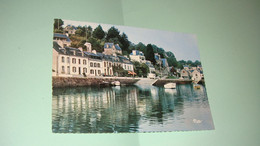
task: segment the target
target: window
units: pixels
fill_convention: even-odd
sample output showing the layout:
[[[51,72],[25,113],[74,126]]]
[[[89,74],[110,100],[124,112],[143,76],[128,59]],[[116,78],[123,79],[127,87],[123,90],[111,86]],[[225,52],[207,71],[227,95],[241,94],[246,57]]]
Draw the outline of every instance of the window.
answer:
[[[87,68],[83,68],[83,73],[87,73]]]
[[[96,67],[96,63],[94,63],[94,67]]]
[[[74,63],[76,63],[76,59],[74,58],[72,58],[72,63],[76,64]]]
[[[75,74],[76,70],[76,67],[73,67],[73,71]]]
[[[80,59],[78,59],[79,64],[81,64]]]
[[[124,69],[126,69],[126,65],[124,65]]]
[[[110,68],[112,66],[110,62],[109,65]]]
[[[94,74],[94,70],[91,69],[90,72],[92,74]]]
[[[84,58],[83,62],[84,66],[86,64],[86,60]]]
[[[67,66],[67,73],[70,74],[70,68],[71,67]]]
[[[97,63],[97,67],[100,67],[100,63]]]
[[[93,62],[91,62],[90,65],[90,67],[93,67]]]
[[[65,68],[66,67],[62,66],[62,73],[65,73]]]
[[[67,57],[67,63],[70,63],[70,59],[71,58]]]
[[[62,59],[63,64],[65,61],[63,56]]]
[[[104,62],[104,67],[106,67],[106,62]]]
[[[99,70],[98,69],[98,74],[101,75],[101,71]]]

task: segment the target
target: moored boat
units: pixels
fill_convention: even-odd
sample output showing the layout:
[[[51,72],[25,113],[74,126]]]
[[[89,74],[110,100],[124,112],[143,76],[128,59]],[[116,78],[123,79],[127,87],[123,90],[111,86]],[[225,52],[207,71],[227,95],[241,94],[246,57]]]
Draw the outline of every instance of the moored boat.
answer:
[[[164,85],[164,88],[168,89],[172,89],[176,88],[176,83],[168,83]]]

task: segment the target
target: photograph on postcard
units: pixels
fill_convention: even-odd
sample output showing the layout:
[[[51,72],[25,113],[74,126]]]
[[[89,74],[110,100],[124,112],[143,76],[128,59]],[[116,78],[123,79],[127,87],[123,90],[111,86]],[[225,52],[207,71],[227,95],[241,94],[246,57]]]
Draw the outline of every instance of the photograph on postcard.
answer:
[[[177,32],[173,32],[132,27],[116,25],[76,21],[61,19],[54,19],[53,35],[52,64],[52,133],[122,133],[145,132],[183,131],[204,130],[213,130],[214,126],[207,95],[203,70],[198,47],[196,35]]]

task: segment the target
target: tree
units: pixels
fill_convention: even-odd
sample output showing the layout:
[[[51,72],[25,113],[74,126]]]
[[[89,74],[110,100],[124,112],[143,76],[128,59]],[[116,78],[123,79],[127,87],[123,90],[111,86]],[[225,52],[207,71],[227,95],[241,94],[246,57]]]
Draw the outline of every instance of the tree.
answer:
[[[87,38],[90,38],[92,35],[92,27],[90,26],[89,25],[86,29]]]
[[[113,67],[113,73],[116,74],[117,73],[119,77],[124,77],[128,75],[128,71],[124,70],[123,67],[119,66],[114,66],[113,64],[112,69]]]
[[[137,76],[142,77],[147,77],[147,75],[149,72],[149,67],[144,63],[140,64],[139,62],[133,62],[134,66],[134,70],[137,75]]]
[[[100,40],[104,38],[105,34],[105,33],[100,25],[97,25],[99,26],[95,28],[92,35],[93,35],[94,38],[99,39],[100,39]]]
[[[111,27],[108,31],[106,38],[107,42],[108,41],[112,38],[118,38],[119,40],[120,36],[119,33],[120,35],[120,33],[118,29],[113,26],[114,27]]]
[[[103,46],[105,45],[101,42],[102,41],[92,37],[88,39],[88,42],[91,43],[92,47],[92,49],[97,51],[98,52],[103,52],[104,50]]]
[[[146,48],[145,56],[146,60],[147,60],[151,61],[155,66],[156,62],[156,61],[154,57],[154,53],[153,48],[151,44],[148,44]]]
[[[63,19],[54,19],[54,30],[57,29],[57,30],[61,30],[62,31],[63,30],[62,25],[65,23],[61,20]]]
[[[146,47],[143,43],[139,42],[136,46],[135,44],[135,49],[138,50],[142,51],[144,54],[146,51]]]
[[[126,34],[124,33],[120,36],[119,41],[121,45],[120,47],[121,47],[123,51],[131,52],[129,50],[130,43]]]

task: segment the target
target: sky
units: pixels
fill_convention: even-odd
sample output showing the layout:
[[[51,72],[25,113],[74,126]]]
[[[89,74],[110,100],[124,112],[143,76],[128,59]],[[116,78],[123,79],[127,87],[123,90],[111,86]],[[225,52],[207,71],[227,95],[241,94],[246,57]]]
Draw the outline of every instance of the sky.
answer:
[[[171,51],[175,56],[177,60],[185,60],[185,61],[189,60],[193,61],[200,60],[199,50],[197,44],[197,40],[196,35],[183,33],[157,30],[148,29],[132,27],[127,26],[115,25],[98,23],[86,22],[67,20],[63,20],[64,22],[64,27],[68,25],[81,26],[90,26],[94,29],[100,24],[103,29],[103,30],[107,32],[109,28],[113,26],[119,30],[121,35],[123,32],[128,36],[128,40],[137,45],[140,41],[141,42],[146,45],[149,44],[153,44],[159,47],[164,49],[166,52]]]

